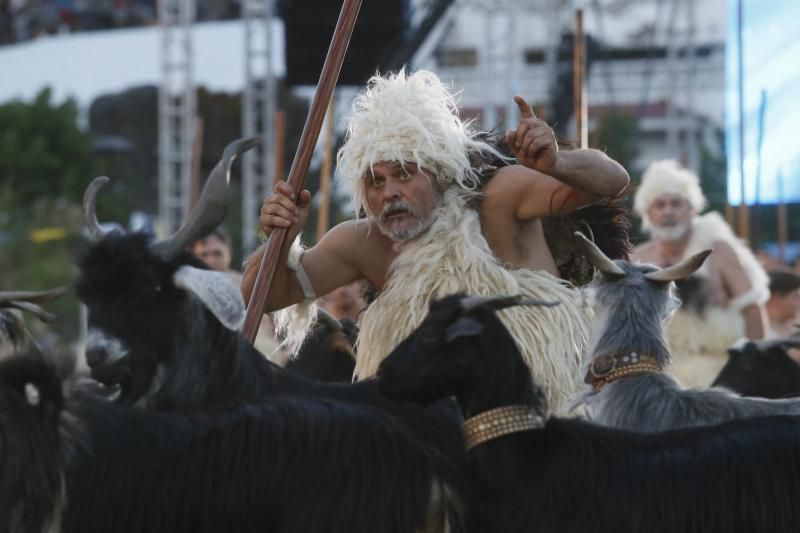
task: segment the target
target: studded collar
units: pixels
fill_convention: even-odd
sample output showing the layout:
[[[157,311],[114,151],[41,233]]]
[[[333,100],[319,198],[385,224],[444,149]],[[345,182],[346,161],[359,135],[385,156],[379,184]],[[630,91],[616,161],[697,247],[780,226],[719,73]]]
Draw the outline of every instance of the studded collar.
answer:
[[[599,391],[603,386],[622,378],[647,373],[661,373],[664,369],[653,356],[635,351],[626,351],[610,354],[602,354],[593,358],[583,382],[592,385],[594,391]]]
[[[462,423],[468,451],[482,443],[508,434],[542,428],[545,422],[544,418],[536,413],[530,405],[510,405],[489,410],[469,418]]]

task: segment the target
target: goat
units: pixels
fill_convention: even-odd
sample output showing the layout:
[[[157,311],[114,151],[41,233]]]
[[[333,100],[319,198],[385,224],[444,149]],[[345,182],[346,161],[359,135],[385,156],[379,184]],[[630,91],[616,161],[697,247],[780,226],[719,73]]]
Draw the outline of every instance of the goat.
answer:
[[[401,405],[382,396],[373,382],[366,381],[353,384],[323,384],[289,372],[266,359],[238,331],[244,316],[244,305],[241,293],[223,273],[209,271],[193,256],[184,250],[187,243],[220,223],[225,212],[226,185],[231,165],[237,154],[251,146],[252,141],[237,141],[226,147],[222,160],[211,174],[187,223],[168,239],[155,243],[148,234],[114,232],[103,235],[95,214],[95,194],[105,180],[94,180],[85,193],[84,206],[91,233],[96,239],[80,260],[75,292],[88,310],[88,332],[86,357],[93,377],[109,387],[120,385],[119,404],[134,404],[157,410],[196,412],[237,407],[242,404],[270,400],[280,394],[322,398],[371,406],[392,414],[420,438],[441,448],[452,461],[463,461],[463,440],[457,415],[449,404],[425,411],[414,405]]]
[[[85,429],[67,482],[69,505],[64,516],[64,532],[111,531],[116,533],[135,532],[305,532],[309,531],[386,532],[444,531],[445,523],[455,531],[462,531],[462,474],[447,461],[436,448],[420,442],[391,416],[377,409],[309,398],[276,397],[267,403],[252,404],[211,414],[161,413],[84,398],[75,398],[74,413]]]
[[[340,321],[322,309],[318,312],[317,322],[295,357],[291,357],[284,367],[290,371],[321,382],[352,382],[355,367],[355,357],[353,351],[359,329],[352,320],[346,319]]]
[[[359,532],[396,532],[462,530],[462,473],[439,458],[439,451],[410,435],[394,418],[377,409],[313,399],[283,397],[266,404],[247,405],[211,415],[160,413],[108,403],[74,388],[65,402],[61,382],[52,368],[37,358],[16,356],[0,364],[0,521],[11,533],[132,532],[296,532],[332,530]],[[60,437],[68,420],[73,434],[69,440]]]
[[[62,430],[62,413],[64,402],[60,381],[34,353],[10,357],[0,362],[0,530],[12,533],[55,533],[60,531],[61,510],[64,504],[64,475],[71,447],[68,433]]]
[[[744,396],[756,396],[766,398],[777,399],[800,395],[800,365],[786,353],[789,348],[800,348],[800,332],[787,338],[753,342],[749,342],[740,347],[728,349],[729,359],[712,385],[726,388]]]
[[[586,353],[587,371],[585,381],[593,387],[578,398],[577,403],[585,403],[592,420],[604,425],[625,429],[650,432],[684,427],[714,424],[737,418],[783,414],[800,414],[800,400],[770,400],[755,398],[743,398],[722,388],[700,389],[686,389],[664,370],[669,364],[671,356],[664,337],[664,324],[678,303],[672,295],[672,282],[690,274],[700,267],[710,251],[702,252],[663,270],[651,265],[634,265],[622,260],[612,261],[580,233],[575,236],[582,242],[588,258],[598,270],[588,289],[591,306],[596,316],[591,322],[590,341]]]
[[[470,446],[466,476],[476,505],[472,519],[482,531],[525,532],[533,531],[562,532],[740,533],[758,531],[795,532],[800,522],[800,511],[794,499],[800,488],[800,421],[793,417],[772,417],[733,421],[713,427],[691,428],[655,434],[644,434],[603,427],[578,419],[543,418],[547,410],[541,389],[533,382],[516,344],[495,313],[499,309],[522,302],[514,298],[476,299],[455,295],[434,302],[422,324],[381,363],[377,379],[382,392],[396,399],[427,403],[443,397],[455,396],[464,417]]]
[[[21,310],[29,312],[44,322],[50,322],[55,318],[52,314],[48,313],[37,304],[49,302],[59,297],[66,291],[62,288],[45,291],[0,291],[0,359],[6,358],[16,353],[24,353],[38,350],[36,345],[22,320],[13,310]]]

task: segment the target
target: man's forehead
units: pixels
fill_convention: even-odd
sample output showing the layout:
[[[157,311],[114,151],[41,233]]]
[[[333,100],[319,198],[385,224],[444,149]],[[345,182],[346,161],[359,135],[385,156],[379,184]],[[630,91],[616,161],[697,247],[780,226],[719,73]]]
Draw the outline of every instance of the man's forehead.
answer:
[[[369,169],[372,173],[384,171],[398,171],[404,168],[416,168],[417,166],[415,162],[405,161],[389,161],[385,160],[383,161],[379,161],[373,164]]]
[[[682,195],[675,193],[663,193],[654,197],[650,204],[657,202],[663,202],[678,201],[684,203],[689,204],[689,200]]]

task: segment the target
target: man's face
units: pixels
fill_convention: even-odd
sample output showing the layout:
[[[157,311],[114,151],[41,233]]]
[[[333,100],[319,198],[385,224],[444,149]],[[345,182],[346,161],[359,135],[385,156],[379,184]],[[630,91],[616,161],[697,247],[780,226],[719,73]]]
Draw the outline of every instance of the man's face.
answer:
[[[695,213],[687,200],[679,196],[665,194],[655,198],[650,205],[647,212],[651,226],[651,233],[655,239],[668,241],[676,241],[684,237],[690,228],[692,219]]]
[[[231,255],[230,251],[223,241],[214,235],[211,235],[196,242],[193,247],[193,253],[205,263],[211,269],[217,271],[226,271],[230,269]]]
[[[381,232],[394,241],[405,241],[413,239],[428,229],[433,222],[433,211],[442,203],[443,195],[442,191],[434,186],[434,178],[412,163],[382,162],[372,166],[372,172],[365,176],[365,193],[368,214],[375,220]]]
[[[796,289],[784,294],[772,294],[769,307],[770,313],[770,317],[776,320],[783,321],[793,320],[800,312],[800,289]]]

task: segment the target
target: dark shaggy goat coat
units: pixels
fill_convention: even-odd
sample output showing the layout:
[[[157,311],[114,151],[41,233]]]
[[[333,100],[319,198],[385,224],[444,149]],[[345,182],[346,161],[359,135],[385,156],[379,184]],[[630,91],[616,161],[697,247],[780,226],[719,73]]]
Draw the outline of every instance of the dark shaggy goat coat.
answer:
[[[63,503],[64,474],[69,456],[70,445],[69,436],[62,428],[63,395],[60,381],[41,361],[31,356],[18,355],[0,362],[0,531],[15,533],[47,533],[59,531],[60,514]]]
[[[779,343],[769,343],[769,347],[763,348],[758,344],[750,342],[741,347],[728,350],[729,360],[722,369],[714,382],[713,386],[726,388],[744,396],[753,396],[776,399],[800,396],[800,365],[788,355],[786,346]]]
[[[84,422],[84,448],[77,454],[68,484],[69,504],[64,520],[64,533],[116,532],[180,533],[341,531],[346,532],[415,532],[445,516],[457,520],[459,509],[443,509],[454,502],[444,496],[460,490],[460,472],[445,468],[438,451],[419,442],[391,417],[376,409],[308,399],[275,398],[269,403],[255,404],[212,416],[161,413],[105,404],[83,397],[74,406],[76,416]],[[433,496],[442,508],[430,508]],[[453,530],[462,530],[457,522]]]
[[[304,342],[296,356],[289,359],[284,368],[292,372],[320,382],[338,383],[348,383],[352,382],[355,366],[355,359],[353,350],[359,330],[352,320],[345,319],[340,321],[340,328],[334,328],[325,321],[318,321]]]
[[[606,428],[577,420],[550,418],[540,428],[506,435],[478,445],[468,455],[468,478],[476,505],[474,518],[482,531],[583,533],[587,532],[678,533],[796,532],[800,526],[800,508],[795,502],[800,486],[800,422],[792,416],[739,420],[717,426],[651,434],[641,434]],[[542,392],[533,384],[512,338],[488,305],[466,313],[460,311],[457,296],[436,301],[421,326],[382,363],[378,376],[380,388],[393,398],[425,402],[455,394],[465,418],[502,406],[524,405],[540,415],[545,412]]]
[[[123,390],[122,402],[136,402],[159,410],[204,411],[226,408],[268,399],[280,394],[323,398],[378,407],[397,417],[419,437],[442,448],[454,462],[463,458],[463,439],[457,414],[447,405],[432,410],[391,401],[380,394],[373,382],[367,381],[351,384],[321,384],[291,373],[267,360],[239,333],[226,328],[191,294],[176,287],[172,281],[173,273],[182,265],[202,266],[188,253],[166,262],[153,253],[149,246],[150,236],[143,234],[111,234],[90,247],[79,263],[80,273],[76,285],[77,296],[87,305],[90,340],[94,332],[115,342],[97,345],[104,351],[105,360],[113,359],[113,364],[92,366],[91,345],[87,347],[87,356],[95,378],[108,383],[121,383]],[[109,345],[117,346],[119,353],[110,353]]]

